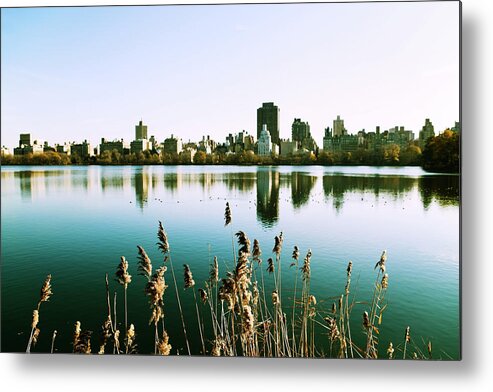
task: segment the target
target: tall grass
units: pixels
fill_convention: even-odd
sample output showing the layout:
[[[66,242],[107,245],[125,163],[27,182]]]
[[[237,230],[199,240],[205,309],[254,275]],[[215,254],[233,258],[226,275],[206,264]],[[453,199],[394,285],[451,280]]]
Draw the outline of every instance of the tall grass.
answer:
[[[310,248],[301,261],[300,250],[296,245],[287,262],[282,259],[283,232],[275,236],[272,255],[264,266],[261,257],[262,253],[259,242],[254,238],[252,248],[248,234],[238,229],[233,237],[233,261],[230,271],[220,272],[217,257],[213,259],[208,276],[202,288],[197,289],[190,266],[184,263],[184,290],[192,291],[200,341],[200,345],[190,345],[185,319],[171,257],[167,234],[159,221],[157,246],[163,255],[163,265],[154,270],[149,256],[142,246],[138,246],[137,272],[145,278],[143,290],[148,299],[150,314],[149,323],[154,335],[154,355],[169,355],[180,331],[165,329],[165,307],[177,306],[187,353],[216,356],[279,357],[300,357],[367,358],[404,358],[433,359],[432,342],[420,344],[412,340],[409,327],[405,328],[404,341],[396,346],[391,342],[380,348],[380,341],[384,327],[383,316],[387,306],[386,297],[389,284],[387,269],[387,252],[383,251],[375,266],[376,274],[370,301],[356,301],[351,278],[355,267],[350,260],[344,273],[346,277],[337,296],[316,298],[311,291],[311,281],[318,276],[312,273],[312,266],[320,262]],[[110,290],[107,273],[105,278],[107,309],[101,328],[98,354],[108,353],[107,345],[112,343],[114,354],[132,354],[139,353],[134,324],[128,318],[127,291],[132,280],[128,261],[122,256],[116,271],[116,280],[123,288],[124,297],[122,335],[117,328],[116,291],[112,307],[110,299]],[[39,301],[32,317],[31,331],[26,352],[30,350],[39,337],[38,323],[41,303],[48,301],[51,295],[51,275],[48,275],[42,287]],[[81,323],[76,321],[73,332],[73,353],[93,353],[91,345],[92,332],[81,329]],[[170,266],[176,295],[175,301],[166,297],[168,265]],[[226,204],[225,226],[231,226],[231,208]],[[54,330],[51,343],[51,352],[55,352],[55,337],[58,332]],[[362,313],[353,315],[356,306],[365,308]],[[235,252],[234,236],[238,244]],[[289,261],[289,268],[282,267]]]

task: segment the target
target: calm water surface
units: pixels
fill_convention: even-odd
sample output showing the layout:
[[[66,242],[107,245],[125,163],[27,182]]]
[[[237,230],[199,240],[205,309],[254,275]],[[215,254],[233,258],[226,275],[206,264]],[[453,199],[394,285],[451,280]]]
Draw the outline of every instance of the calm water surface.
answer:
[[[98,347],[100,327],[106,316],[105,272],[109,272],[111,291],[117,291],[119,322],[123,321],[122,304],[123,292],[113,278],[121,254],[129,260],[132,279],[128,293],[129,319],[136,327],[139,353],[153,352],[153,328],[148,326],[149,308],[143,292],[144,278],[137,273],[137,245],[144,246],[156,267],[163,261],[156,245],[158,220],[162,220],[168,233],[193,351],[198,355],[200,347],[192,292],[182,290],[182,263],[190,264],[198,288],[204,285],[213,255],[218,257],[221,277],[232,265],[231,234],[242,229],[250,238],[259,240],[264,260],[271,256],[275,235],[284,232],[283,258],[283,289],[293,283],[294,269],[289,269],[292,247],[297,244],[303,257],[309,248],[313,252],[311,289],[321,309],[327,309],[344,290],[346,266],[350,259],[353,263],[353,293],[360,302],[369,301],[376,274],[373,268],[383,249],[388,251],[387,270],[391,282],[386,297],[389,304],[381,325],[380,345],[383,353],[391,340],[395,347],[402,343],[405,329],[409,324],[414,341],[423,349],[425,341],[432,340],[435,358],[459,358],[459,176],[427,174],[419,168],[329,167],[256,167],[168,166],[92,167],[1,167],[1,351],[25,351],[30,329],[32,311],[36,305],[42,283],[48,273],[52,274],[53,297],[42,305],[40,316],[40,340],[34,351],[49,351],[53,329],[57,329],[56,352],[70,352],[73,324],[79,319],[83,328],[93,330],[93,347]],[[165,295],[165,319],[174,352],[185,353],[171,278],[168,274],[166,282],[170,285]],[[361,314],[369,305],[357,302],[353,312],[355,341],[362,338]],[[226,200],[230,203],[233,216],[232,227],[224,227],[224,211]],[[329,345],[324,336],[319,346]]]

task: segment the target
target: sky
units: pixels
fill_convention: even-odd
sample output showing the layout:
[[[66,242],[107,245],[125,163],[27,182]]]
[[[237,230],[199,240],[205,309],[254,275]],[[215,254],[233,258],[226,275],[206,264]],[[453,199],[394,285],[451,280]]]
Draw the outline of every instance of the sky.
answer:
[[[199,141],[205,134],[222,143],[228,134],[244,130],[256,136],[256,110],[265,102],[273,102],[280,107],[280,137],[290,139],[294,117],[309,122],[314,140],[321,146],[325,128],[340,114],[350,134],[360,130],[373,131],[378,124],[383,130],[399,125],[418,133],[427,118],[431,119],[437,133],[452,126],[459,120],[459,2],[445,2],[221,5],[108,7],[4,8],[1,13],[1,144],[11,148],[17,146],[20,133],[31,133],[32,138],[53,144],[86,139],[99,144],[100,138],[134,140],[135,125],[142,119],[149,133],[161,141],[173,134],[185,140]]]

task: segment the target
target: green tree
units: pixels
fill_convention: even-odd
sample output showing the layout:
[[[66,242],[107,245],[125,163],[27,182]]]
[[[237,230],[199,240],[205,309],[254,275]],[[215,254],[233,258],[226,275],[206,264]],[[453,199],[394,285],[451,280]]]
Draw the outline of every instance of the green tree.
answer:
[[[400,153],[400,164],[403,165],[418,165],[420,164],[422,152],[420,147],[414,144],[409,146]]]
[[[207,154],[203,151],[197,151],[194,157],[194,163],[197,164],[202,165],[206,163]]]
[[[447,129],[441,134],[428,140],[422,154],[422,165],[425,170],[429,171],[458,173],[460,170],[460,134]]]
[[[387,164],[394,165],[399,163],[400,149],[399,145],[395,144],[389,144],[391,145],[386,145],[383,150],[383,160],[385,164]]]

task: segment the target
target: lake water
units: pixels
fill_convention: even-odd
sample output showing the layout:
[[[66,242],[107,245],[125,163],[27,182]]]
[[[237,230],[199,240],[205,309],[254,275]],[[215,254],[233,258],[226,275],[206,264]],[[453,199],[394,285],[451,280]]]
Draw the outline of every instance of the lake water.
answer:
[[[302,258],[310,247],[313,252],[311,289],[320,307],[330,308],[333,301],[344,292],[347,262],[353,261],[353,291],[358,302],[370,301],[376,274],[374,267],[384,249],[388,252],[387,269],[390,282],[386,297],[388,304],[381,327],[379,350],[383,353],[391,340],[396,347],[403,342],[405,328],[410,325],[413,341],[422,349],[429,340],[433,342],[434,358],[457,359],[460,354],[459,278],[459,176],[430,174],[416,167],[323,167],[141,166],[109,167],[92,166],[88,167],[1,167],[1,351],[25,351],[30,331],[32,312],[38,301],[40,288],[47,274],[52,274],[53,297],[41,306],[39,343],[32,351],[49,352],[53,329],[58,331],[55,347],[57,352],[70,352],[74,322],[80,320],[83,328],[94,331],[92,346],[97,350],[101,325],[107,314],[104,275],[109,272],[111,292],[117,291],[119,324],[122,320],[122,289],[113,279],[121,255],[129,261],[132,280],[128,290],[129,321],[136,326],[139,353],[153,353],[153,327],[148,325],[149,307],[143,291],[146,279],[137,273],[137,245],[143,246],[157,268],[163,259],[156,246],[158,221],[162,221],[168,234],[193,352],[198,355],[200,349],[193,294],[183,290],[181,265],[190,264],[198,289],[207,278],[212,256],[218,256],[221,277],[233,267],[231,237],[236,231],[243,230],[251,240],[259,239],[264,261],[273,254],[274,237],[283,231],[283,288],[292,285],[294,270],[289,268],[293,246],[298,245]],[[171,275],[167,272],[168,289],[165,294],[165,321],[174,353],[184,354],[184,344]],[[361,314],[369,307],[364,303],[356,303],[352,315],[354,341],[362,338]],[[233,218],[231,227],[224,227],[224,210],[226,201],[230,202]]]

